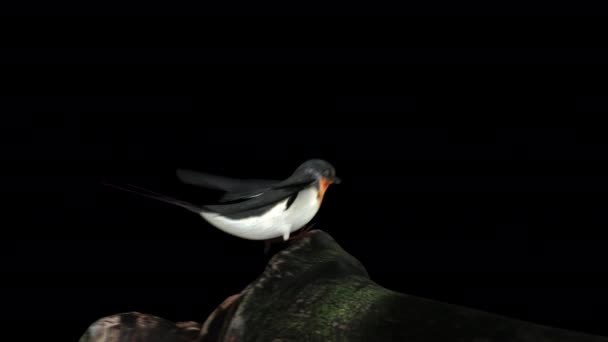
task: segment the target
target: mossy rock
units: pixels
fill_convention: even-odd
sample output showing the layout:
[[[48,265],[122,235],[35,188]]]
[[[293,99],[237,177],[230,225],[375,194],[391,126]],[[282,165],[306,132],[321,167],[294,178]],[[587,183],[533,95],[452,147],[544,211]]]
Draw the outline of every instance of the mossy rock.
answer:
[[[188,342],[243,341],[269,342],[304,341],[405,341],[409,342],[458,341],[485,342],[608,342],[607,338],[539,325],[460,306],[434,301],[392,291],[377,284],[370,279],[363,265],[339,246],[329,234],[319,230],[315,230],[296,240],[272,258],[263,273],[239,294],[230,297],[213,312],[197,332],[194,323],[183,323],[175,324],[165,321],[162,326],[170,332],[164,335],[166,339],[134,339],[138,341]],[[113,339],[81,339],[81,342],[108,342],[131,341],[118,335]],[[125,327],[123,332],[133,338],[133,330]],[[179,324],[190,327],[188,332],[179,330]],[[89,330],[96,328],[94,323]]]

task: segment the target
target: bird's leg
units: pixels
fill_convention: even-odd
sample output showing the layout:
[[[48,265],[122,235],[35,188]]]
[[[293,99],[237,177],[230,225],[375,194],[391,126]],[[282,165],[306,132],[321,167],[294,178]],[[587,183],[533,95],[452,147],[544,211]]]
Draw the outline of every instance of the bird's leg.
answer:
[[[280,238],[276,238],[265,240],[264,241],[264,254],[268,254],[269,251],[273,243],[278,243],[276,242],[282,241],[282,237],[278,237]]]
[[[269,251],[272,244],[272,240],[265,240],[264,243],[264,254],[266,255]]]

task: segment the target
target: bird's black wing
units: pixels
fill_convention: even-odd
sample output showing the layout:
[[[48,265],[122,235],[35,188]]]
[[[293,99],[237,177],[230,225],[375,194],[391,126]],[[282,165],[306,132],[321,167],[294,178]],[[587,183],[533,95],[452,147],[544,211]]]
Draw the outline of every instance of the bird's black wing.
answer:
[[[226,193],[217,201],[220,203],[224,203],[231,202],[240,201],[248,199],[262,195],[263,193],[269,189],[270,188],[261,188],[254,191],[238,192]]]
[[[196,171],[184,169],[177,169],[176,174],[183,183],[226,192],[217,202],[224,203],[246,201],[250,200],[267,193],[271,190],[281,190],[273,192],[273,196],[278,196],[277,200],[281,200],[284,196],[288,197],[292,194],[311,184],[315,180],[309,175],[300,175],[294,176],[282,181],[277,180],[255,179],[238,179],[204,173]]]
[[[317,180],[313,176],[306,174],[302,175],[293,175],[287,179],[283,181],[271,185],[270,188],[275,189],[297,189],[298,191],[308,186]]]
[[[277,180],[253,179],[238,179],[209,174],[191,170],[183,169],[178,169],[176,172],[177,176],[183,183],[226,192],[220,201],[224,202],[253,197],[259,194],[263,191],[280,182]]]
[[[219,199],[220,203],[232,202],[250,199],[267,193],[272,190],[281,190],[291,194],[291,193],[296,192],[311,184],[314,180],[302,177],[303,178],[290,178],[284,181],[275,181],[267,186],[258,188],[251,191],[235,192],[227,193]],[[278,193],[283,193],[279,191]]]
[[[289,185],[285,184],[277,187],[272,187],[264,191],[262,195],[245,199],[239,202],[218,204],[214,205],[208,205],[203,207],[204,210],[208,210],[234,219],[243,218],[256,215],[260,215],[271,208],[277,203],[283,200],[288,199],[287,205],[291,205],[295,199],[295,196],[306,186],[313,183],[309,182],[305,184],[300,183]]]

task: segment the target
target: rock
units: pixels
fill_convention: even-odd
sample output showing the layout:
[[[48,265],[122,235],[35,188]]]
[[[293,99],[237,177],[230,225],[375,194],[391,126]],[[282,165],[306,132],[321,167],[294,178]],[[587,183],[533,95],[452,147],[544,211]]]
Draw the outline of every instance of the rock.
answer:
[[[126,342],[130,341],[163,342],[190,342],[195,341],[200,333],[200,324],[195,322],[183,322],[173,323],[162,318],[137,312],[129,312],[110,316],[100,319],[91,325],[80,339],[79,342]]]
[[[345,251],[325,232],[315,229],[273,257],[262,274],[239,294],[229,297],[209,317],[199,331],[195,323],[187,329],[159,318],[144,317],[153,324],[131,318],[125,322],[123,318],[107,323],[101,320],[91,326],[81,342],[102,342],[127,341],[129,333],[152,337],[140,341],[194,341],[199,342],[222,341],[261,341],[265,342],[308,341],[418,341],[533,342],[608,342],[608,338],[548,327],[472,309],[411,296],[386,289],[372,281],[359,261]]]

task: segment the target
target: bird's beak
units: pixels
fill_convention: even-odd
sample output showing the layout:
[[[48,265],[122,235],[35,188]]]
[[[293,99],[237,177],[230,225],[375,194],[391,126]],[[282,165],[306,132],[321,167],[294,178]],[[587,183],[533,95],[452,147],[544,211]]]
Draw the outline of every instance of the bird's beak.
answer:
[[[335,176],[334,176],[330,178],[329,179],[332,184],[339,184],[341,183],[341,179]]]

